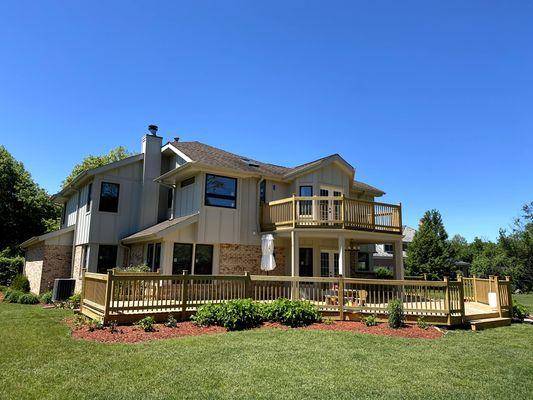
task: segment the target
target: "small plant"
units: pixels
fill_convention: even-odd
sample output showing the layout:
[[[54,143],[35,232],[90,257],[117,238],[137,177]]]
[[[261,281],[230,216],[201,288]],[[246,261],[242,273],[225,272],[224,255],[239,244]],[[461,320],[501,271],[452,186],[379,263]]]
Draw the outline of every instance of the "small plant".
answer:
[[[155,319],[153,317],[150,316],[143,318],[135,324],[142,328],[145,332],[153,332],[154,330]]]
[[[138,273],[151,272],[151,268],[148,265],[144,264],[140,264],[138,265],[131,265],[127,267],[123,267],[117,268],[119,271],[126,272],[134,272]]]
[[[177,321],[172,314],[169,314],[168,318],[164,325],[167,327],[172,328],[176,328],[177,326]]]
[[[73,294],[75,295],[70,296],[67,302],[67,306],[72,309],[79,309],[81,301],[81,294],[79,293]]]
[[[77,330],[78,329],[82,328],[84,325],[88,324],[87,318],[84,316],[80,314],[76,314],[73,321],[73,324]]]
[[[430,324],[426,321],[424,316],[420,316],[417,320],[417,326],[422,329],[425,330],[426,330],[429,328]]]
[[[373,314],[363,318],[363,323],[368,327],[373,326],[377,326],[378,324],[377,318],[375,314]]]
[[[44,304],[52,304],[53,291],[47,291],[40,296],[40,302]]]
[[[334,321],[333,319],[328,317],[329,318],[324,318],[323,321],[324,324],[327,325],[331,325],[335,322]]]
[[[24,293],[19,297],[18,302],[18,303],[23,304],[38,304],[40,301],[38,296],[32,293]]]
[[[390,327],[394,329],[400,328],[403,324],[405,318],[402,303],[398,298],[389,302],[388,309],[388,322]]]
[[[21,274],[17,274],[11,283],[10,288],[14,290],[17,290],[22,292],[27,293],[30,291],[30,284],[28,279],[25,275]]]
[[[18,303],[20,299],[21,296],[25,294],[25,293],[19,290],[15,290],[11,288],[8,288],[5,292],[4,302],[11,303]]]
[[[118,333],[121,331],[118,328],[118,322],[115,320],[111,321],[110,321],[109,325],[110,331],[112,334]]]
[[[520,303],[515,300],[513,300],[513,319],[523,322],[525,318],[529,316],[529,311],[527,307]]]
[[[393,279],[393,272],[389,269],[385,267],[379,267],[374,271],[376,275],[377,280],[378,279]]]

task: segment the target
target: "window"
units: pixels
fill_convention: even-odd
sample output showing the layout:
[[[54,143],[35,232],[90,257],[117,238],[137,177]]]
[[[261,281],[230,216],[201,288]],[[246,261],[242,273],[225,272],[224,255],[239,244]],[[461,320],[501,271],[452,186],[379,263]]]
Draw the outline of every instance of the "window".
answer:
[[[101,189],[99,207],[99,211],[110,212],[118,212],[119,191],[120,185],[115,183],[103,182],[101,184]]]
[[[394,252],[393,251],[393,245],[391,244],[384,244],[384,251],[390,253]]]
[[[194,184],[195,180],[195,177],[191,177],[191,178],[186,179],[181,182],[180,185],[182,188],[190,185]]]
[[[205,199],[205,205],[210,206],[230,208],[236,208],[237,182],[236,178],[225,177],[211,174],[206,174]]]
[[[92,188],[92,184],[91,182],[88,186],[87,198],[86,203],[86,212],[90,212],[91,210],[91,204]]]
[[[212,274],[213,250],[213,245],[197,244],[195,247],[195,257],[194,274],[199,274],[208,275]]]
[[[300,186],[299,191],[299,196],[304,197],[308,197],[313,196],[313,187],[311,186]]]
[[[117,245],[99,245],[98,253],[98,257],[97,272],[100,273],[106,273],[108,269],[116,268],[117,254]]]
[[[300,200],[299,203],[299,215],[302,216],[308,216],[312,215],[312,200]],[[299,196],[304,197],[309,197],[313,195],[313,187],[311,186],[300,186],[299,189]]]
[[[173,194],[174,190],[171,188],[168,189],[167,198],[167,208],[172,208]]]
[[[260,202],[265,203],[266,201],[266,180],[262,180],[260,183],[259,192]]]
[[[369,269],[369,254],[367,253],[359,252],[358,255],[358,262],[357,269],[360,271],[368,271]]]
[[[88,269],[89,251],[89,247],[87,244],[82,246],[82,260],[81,267],[79,273],[81,277],[82,271],[83,269],[87,270]]]
[[[66,210],[67,204],[66,202],[63,206],[62,211],[61,221],[61,225],[65,225],[66,223]]]
[[[187,273],[192,273],[191,266],[192,266],[193,244],[178,243],[174,243],[173,256],[172,274],[176,275],[178,274],[182,274],[183,270],[187,270]]]
[[[299,276],[313,277],[313,248],[299,248],[299,261],[300,265],[299,270]]]
[[[161,244],[162,243],[157,243],[153,244],[148,244],[147,249],[147,253],[146,262],[147,266],[151,269],[152,272],[155,272],[160,269]]]

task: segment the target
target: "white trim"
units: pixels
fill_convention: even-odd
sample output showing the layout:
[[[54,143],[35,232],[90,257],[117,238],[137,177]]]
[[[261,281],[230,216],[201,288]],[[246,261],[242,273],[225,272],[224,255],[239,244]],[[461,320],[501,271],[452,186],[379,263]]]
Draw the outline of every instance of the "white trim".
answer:
[[[188,162],[192,162],[193,160],[184,153],[178,149],[171,143],[168,143],[161,148],[161,152],[163,152],[169,149],[186,161]]]

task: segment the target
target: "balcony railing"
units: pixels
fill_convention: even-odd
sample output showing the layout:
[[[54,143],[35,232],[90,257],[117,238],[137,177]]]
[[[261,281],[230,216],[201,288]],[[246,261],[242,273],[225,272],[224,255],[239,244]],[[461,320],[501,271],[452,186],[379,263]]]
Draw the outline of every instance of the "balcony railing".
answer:
[[[318,196],[306,197],[293,197],[269,202],[262,205],[261,214],[261,227],[263,231],[271,231],[282,228],[327,228],[385,232],[390,233],[402,233],[402,224],[401,205],[397,205],[352,199],[343,196],[335,197],[322,197]]]

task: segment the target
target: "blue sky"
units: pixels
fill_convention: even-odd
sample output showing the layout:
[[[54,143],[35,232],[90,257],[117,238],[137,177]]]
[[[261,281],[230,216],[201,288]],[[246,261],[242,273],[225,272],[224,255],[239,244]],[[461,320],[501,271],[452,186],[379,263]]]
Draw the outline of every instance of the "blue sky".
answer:
[[[425,209],[440,209],[450,236],[458,232],[471,240],[475,235],[492,239],[518,215],[521,205],[533,199],[533,3],[524,1],[402,1],[295,1],[87,2],[5,1],[0,2],[0,142],[25,165],[39,184],[54,193],[73,165],[89,154],[101,154],[120,144],[136,152],[148,124],[156,123],[165,139],[197,140],[264,161],[293,166],[337,151],[355,167],[357,178],[387,191],[382,201],[403,203],[405,222],[414,227]]]

